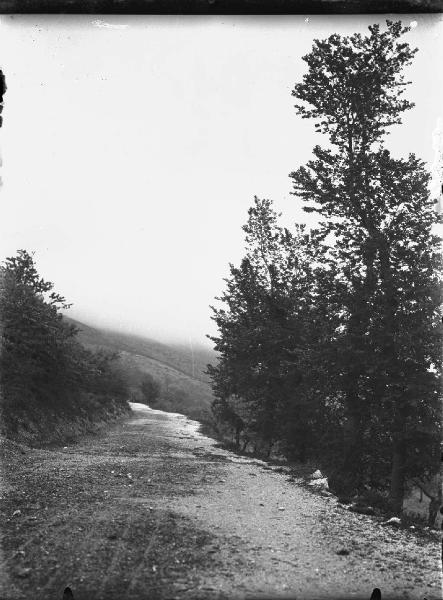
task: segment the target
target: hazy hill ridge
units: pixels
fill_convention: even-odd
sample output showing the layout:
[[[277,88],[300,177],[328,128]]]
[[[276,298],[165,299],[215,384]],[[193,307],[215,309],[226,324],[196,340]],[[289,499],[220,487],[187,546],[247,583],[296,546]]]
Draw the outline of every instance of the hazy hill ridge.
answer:
[[[166,344],[146,337],[104,329],[88,325],[69,317],[63,317],[80,330],[78,337],[83,344],[90,348],[103,348],[117,352],[126,352],[136,355],[140,355],[159,362],[202,382],[209,383],[209,379],[205,372],[207,364],[215,362],[216,358],[215,352],[208,348],[201,346],[192,347],[177,343]]]
[[[156,407],[175,412],[179,412],[197,420],[207,420],[213,398],[209,378],[205,373],[208,363],[216,363],[216,352],[202,346],[192,347],[181,344],[168,344],[140,336],[107,330],[88,325],[68,317],[63,317],[79,329],[78,339],[87,348],[93,350],[102,349],[118,353],[124,374],[129,384],[133,400],[140,401],[140,386],[144,376],[149,373],[161,386],[160,400]]]

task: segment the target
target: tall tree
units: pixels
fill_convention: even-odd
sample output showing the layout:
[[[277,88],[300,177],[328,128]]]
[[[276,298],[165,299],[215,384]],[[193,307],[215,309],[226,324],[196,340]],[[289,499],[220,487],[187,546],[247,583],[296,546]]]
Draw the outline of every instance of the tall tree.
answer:
[[[219,328],[219,336],[212,338],[220,357],[218,365],[209,369],[217,401],[214,405],[218,416],[231,424],[238,436],[241,427],[245,426],[270,450],[275,441],[280,441],[288,451],[306,458],[309,433],[312,423],[312,398],[308,399],[305,391],[310,388],[306,384],[308,370],[305,369],[310,328],[316,322],[314,296],[314,267],[322,251],[314,232],[308,234],[302,225],[293,233],[279,226],[278,217],[269,200],[256,199],[249,211],[249,219],[243,229],[246,235],[246,254],[238,268],[231,265],[231,275],[226,281],[226,290],[219,300],[225,304],[225,308],[215,309],[213,318]]]
[[[401,510],[405,482],[419,428],[437,440],[438,374],[437,344],[440,333],[437,324],[439,300],[438,285],[438,240],[431,232],[437,217],[428,189],[428,176],[422,163],[412,154],[406,159],[394,159],[383,145],[389,126],[401,123],[401,114],[414,106],[403,97],[406,84],[402,70],[411,62],[416,51],[401,39],[410,29],[388,20],[385,32],[377,25],[369,26],[369,35],[344,37],[335,34],[322,41],[316,40],[311,53],[304,57],[309,70],[292,94],[304,103],[295,106],[301,117],[316,119],[316,130],[328,136],[329,144],[326,148],[315,147],[313,160],[293,173],[294,193],[308,203],[304,210],[317,212],[321,220],[320,230],[331,242],[330,258],[337,268],[337,291],[341,308],[341,336],[336,340],[340,348],[336,396],[344,398],[345,416],[343,470],[352,473],[369,453],[371,469],[377,457],[377,444],[383,445],[390,453],[390,491],[392,506],[397,511]],[[413,425],[420,413],[420,426]],[[418,449],[426,464],[425,453]]]

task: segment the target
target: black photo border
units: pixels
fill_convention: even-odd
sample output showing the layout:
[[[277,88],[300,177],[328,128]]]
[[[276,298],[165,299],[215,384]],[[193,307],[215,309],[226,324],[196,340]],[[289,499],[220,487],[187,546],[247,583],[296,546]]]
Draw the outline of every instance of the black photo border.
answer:
[[[386,14],[443,13],[443,0],[0,0],[0,14],[112,14],[145,15],[155,14],[198,15],[222,14],[243,15],[322,14]]]

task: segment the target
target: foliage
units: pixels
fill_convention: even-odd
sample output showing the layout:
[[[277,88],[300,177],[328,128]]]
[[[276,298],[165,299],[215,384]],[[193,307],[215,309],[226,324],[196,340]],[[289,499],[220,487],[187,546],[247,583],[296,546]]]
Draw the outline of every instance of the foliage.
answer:
[[[383,143],[390,126],[401,123],[401,113],[413,107],[403,96],[407,84],[402,73],[417,51],[401,40],[409,29],[388,20],[386,31],[371,25],[368,36],[332,37],[315,41],[311,53],[304,57],[309,71],[293,89],[298,115],[316,120],[316,130],[328,137],[327,147],[315,146],[312,160],[291,174],[295,195],[305,202],[305,211],[318,213],[319,226],[310,232],[298,225],[292,233],[281,227],[269,201],[255,199],[246,227],[246,254],[239,267],[232,266],[223,296],[219,299],[225,308],[213,308],[219,335],[213,338],[221,357],[217,366],[209,369],[216,398],[214,413],[235,428],[235,414],[245,422],[244,427],[271,444],[276,442],[286,455],[303,459],[314,455],[328,474],[331,485],[341,492],[356,493],[364,489],[389,490],[392,509],[401,511],[406,479],[421,474],[431,477],[438,469],[440,430],[440,285],[441,263],[438,238],[432,232],[439,219],[428,190],[429,176],[422,161],[411,154],[406,159],[393,158]]]
[[[348,38],[333,35],[326,41],[315,43],[312,52],[305,58],[309,70],[302,83],[296,85],[292,94],[306,103],[296,107],[300,116],[322,119],[315,127],[329,137],[329,148],[315,147],[313,160],[293,173],[294,193],[308,203],[305,209],[319,213],[322,235],[332,237],[334,246],[330,254],[341,276],[338,289],[342,335],[338,342],[341,382],[337,382],[336,395],[343,397],[347,428],[341,470],[351,477],[358,469],[360,486],[366,477],[378,479],[390,477],[391,499],[395,510],[401,510],[405,478],[417,465],[418,454],[422,456],[422,469],[427,466],[429,456],[424,439],[436,449],[438,438],[438,373],[432,370],[438,363],[439,343],[438,315],[440,262],[437,239],[431,232],[437,217],[428,189],[429,176],[422,162],[411,153],[407,159],[394,159],[384,145],[384,136],[391,125],[401,123],[401,113],[413,106],[402,98],[406,84],[402,72],[417,52],[399,39],[409,30],[387,20],[387,30],[382,33],[378,26],[369,27],[370,35],[363,37],[357,34]]]
[[[125,407],[127,394],[126,383],[116,364],[117,356],[102,352],[93,353],[85,349],[76,339],[77,329],[65,322],[60,309],[68,307],[64,298],[53,291],[53,284],[44,280],[38,275],[33,258],[26,250],[20,250],[15,257],[6,258],[1,270],[1,293],[0,298],[2,350],[0,360],[3,413],[9,423],[15,414],[38,410],[43,418],[47,411],[78,413],[82,411],[91,412],[93,406],[106,404]],[[88,405],[87,397],[95,400]]]
[[[214,392],[218,399],[213,409],[236,427],[236,416],[245,419],[251,435],[270,451],[277,441],[304,457],[307,437],[313,442],[313,424],[318,408],[315,397],[309,391],[318,369],[307,370],[308,356],[305,350],[313,325],[321,322],[322,303],[316,303],[316,274],[320,280],[321,261],[325,251],[315,230],[308,234],[303,226],[297,227],[294,234],[278,225],[278,216],[272,208],[270,201],[256,199],[245,228],[247,252],[239,268],[231,267],[231,275],[227,282],[227,290],[219,300],[227,304],[229,310],[214,308],[214,319],[221,334],[212,338],[220,355],[219,365],[207,369],[213,380]],[[296,442],[292,432],[295,426],[301,433]],[[316,330],[322,335],[323,325]],[[288,413],[292,414],[293,419],[287,420]]]
[[[159,383],[155,380],[153,376],[149,374],[144,374],[140,386],[140,388],[144,402],[149,405],[152,406],[156,404],[158,400],[160,393],[161,388]]]

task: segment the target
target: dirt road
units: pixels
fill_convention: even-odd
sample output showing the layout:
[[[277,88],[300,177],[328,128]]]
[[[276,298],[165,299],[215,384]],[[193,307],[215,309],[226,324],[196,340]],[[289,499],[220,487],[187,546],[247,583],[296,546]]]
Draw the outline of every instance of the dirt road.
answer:
[[[375,586],[381,588],[383,598],[441,599],[439,539],[384,527],[377,518],[350,513],[334,499],[314,495],[299,482],[289,482],[287,473],[258,460],[243,458],[218,447],[214,441],[199,434],[197,425],[184,417],[151,410],[141,405],[133,405],[134,412],[127,420],[104,433],[63,448],[44,450],[4,450],[1,507],[3,551],[0,555],[7,573],[0,588],[1,600],[61,600],[64,587],[70,585],[76,600],[174,599],[277,598],[368,598]]]

